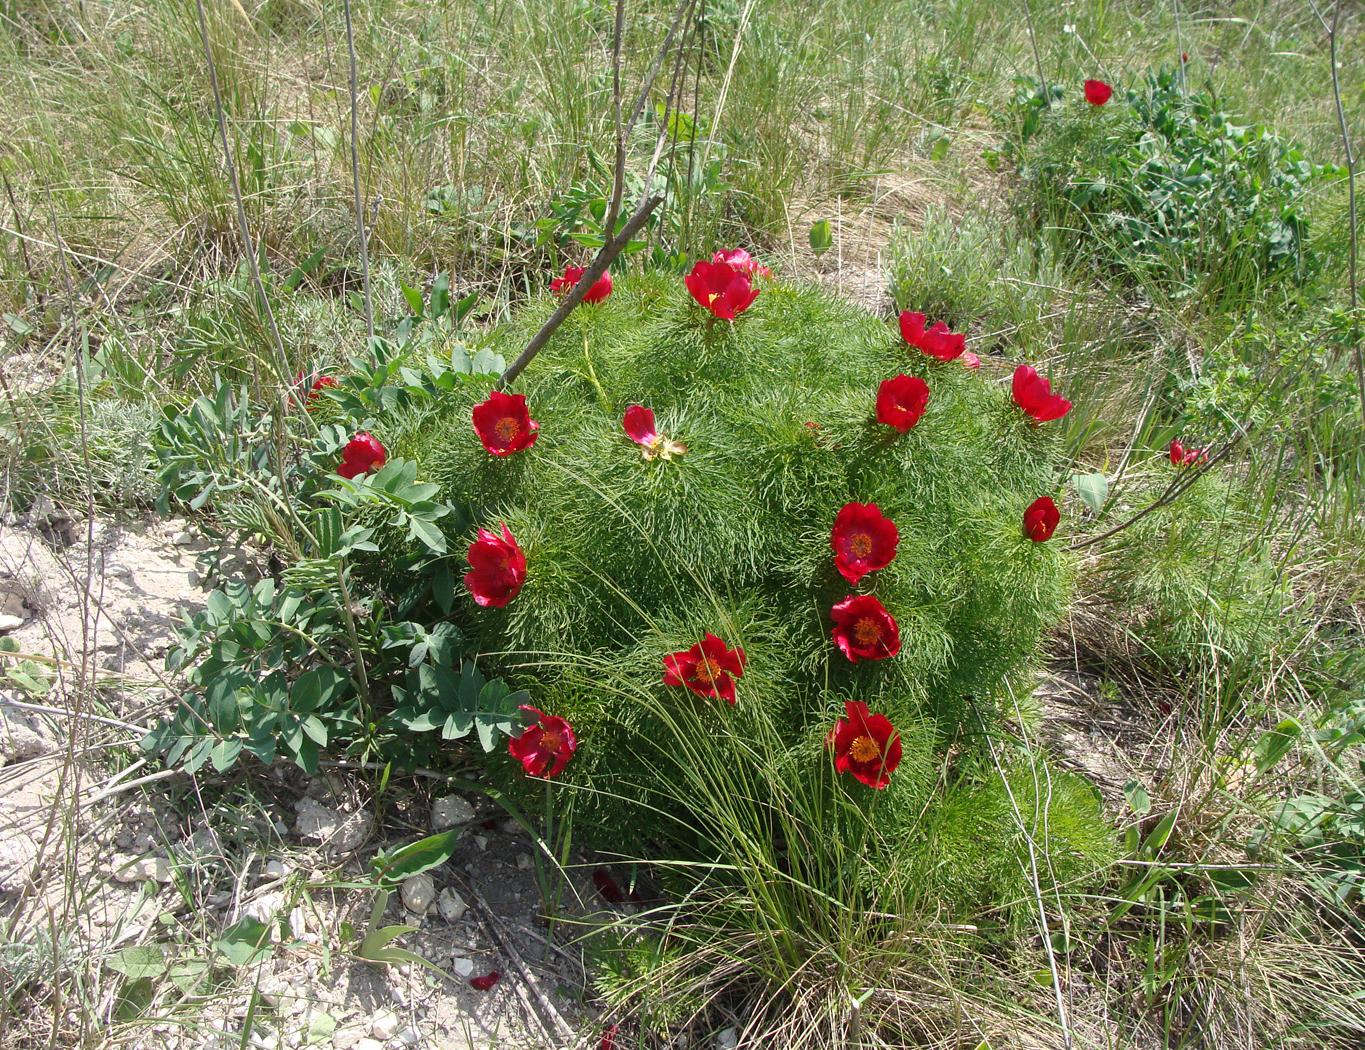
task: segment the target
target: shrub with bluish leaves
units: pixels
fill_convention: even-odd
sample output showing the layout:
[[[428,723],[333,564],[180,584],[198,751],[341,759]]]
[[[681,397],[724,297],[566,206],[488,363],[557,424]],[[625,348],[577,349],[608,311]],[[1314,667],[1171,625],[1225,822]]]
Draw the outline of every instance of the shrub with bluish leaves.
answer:
[[[1035,81],[1023,79],[1011,105],[1012,126],[1004,152],[1016,162],[1023,185],[1020,206],[1038,229],[1056,229],[1081,254],[1130,279],[1156,281],[1171,295],[1202,286],[1214,291],[1257,288],[1268,281],[1303,282],[1317,266],[1308,243],[1305,195],[1314,182],[1336,169],[1311,164],[1299,149],[1262,124],[1236,122],[1209,92],[1183,90],[1177,73],[1166,70],[1150,73],[1137,87],[1118,91],[1107,105],[1094,107],[1081,100],[1079,88],[1054,89],[1051,107]]]

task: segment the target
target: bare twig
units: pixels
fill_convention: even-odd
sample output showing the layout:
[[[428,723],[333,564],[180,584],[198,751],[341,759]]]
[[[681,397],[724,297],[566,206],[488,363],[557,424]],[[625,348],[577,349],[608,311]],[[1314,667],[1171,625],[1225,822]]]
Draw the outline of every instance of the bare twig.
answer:
[[[615,153],[612,194],[603,227],[604,237],[608,240],[614,236],[616,221],[620,211],[624,190],[626,159],[626,141],[622,118],[621,69],[625,0],[616,0],[612,58],[613,66],[613,94],[615,145]]]
[[[371,292],[371,281],[368,248],[368,235],[360,180],[358,154],[358,83],[357,62],[350,0],[344,0],[343,9],[346,32],[349,63],[350,151],[353,196],[362,271],[363,299],[367,336],[371,341],[374,337],[374,322]]]
[[[249,228],[236,164],[228,138],[225,112],[210,41],[206,12],[203,0],[195,0],[201,40],[214,104],[218,132],[233,195],[237,224],[247,259],[252,282],[260,302],[277,356],[278,380],[290,389],[288,359],[280,332],[260,273],[256,243]],[[293,391],[293,395],[302,404],[300,391]]]
[[[502,389],[519,375],[539,352],[592,286],[605,272],[664,198],[656,195],[645,199],[617,236],[611,239],[603,246],[578,282],[521,353],[504,372],[497,382],[497,388]]]
[[[531,1010],[532,1015],[550,1038],[564,1041],[564,1045],[571,1043],[574,1037],[574,1032],[550,999],[542,991],[511,937],[503,928],[500,919],[471,879],[464,880],[466,891],[483,914],[485,926],[497,941],[521,977],[521,981],[514,986],[527,1006],[531,1006],[523,992],[523,985],[534,997],[541,1011]],[[549,1030],[552,1025],[555,1031]]]
[[[1333,94],[1347,170],[1349,239],[1348,274],[1352,342],[1362,417],[1365,421],[1365,355],[1360,334],[1358,280],[1358,228],[1353,145],[1342,102],[1337,55],[1338,33],[1344,0],[1337,0],[1328,34]]]
[[[1051,97],[1038,45],[1032,12],[1029,0],[1023,0],[1028,35],[1034,56],[1045,107],[1050,108]]]

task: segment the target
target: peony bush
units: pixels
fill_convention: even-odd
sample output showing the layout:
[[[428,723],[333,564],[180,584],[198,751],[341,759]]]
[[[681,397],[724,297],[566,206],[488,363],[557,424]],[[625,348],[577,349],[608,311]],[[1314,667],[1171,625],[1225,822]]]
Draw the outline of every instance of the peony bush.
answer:
[[[482,660],[535,700],[511,749],[528,771],[551,770],[585,837],[606,847],[723,860],[737,827],[762,817],[764,796],[795,822],[787,834],[812,834],[817,852],[858,846],[870,866],[852,882],[877,899],[910,884],[956,886],[949,910],[1023,903],[1017,820],[998,808],[1001,798],[1032,796],[1012,769],[990,770],[981,732],[1029,692],[1028,673],[1043,633],[1064,611],[1071,573],[1054,496],[1063,478],[1055,422],[1071,405],[1027,366],[1012,378],[965,360],[965,338],[911,314],[896,327],[819,291],[775,282],[755,261],[718,255],[683,279],[659,273],[617,280],[608,296],[574,311],[522,377],[516,394],[492,390],[492,378],[471,377],[433,407],[390,428],[386,444],[441,488],[441,498],[469,510],[470,532],[451,549],[469,567],[454,617]],[[1029,801],[1031,819],[1051,820],[1058,876],[1086,867],[1109,848],[1093,792],[1081,784],[1044,802]],[[1008,892],[983,875],[960,885],[944,877],[942,853],[962,831],[925,818],[930,805],[972,809],[971,837],[996,836]],[[555,305],[544,299],[492,335],[486,349],[511,360]],[[844,806],[877,811],[876,835],[836,814]],[[494,753],[490,768],[508,784],[522,776],[517,761]],[[540,742],[572,741],[553,763]],[[736,812],[730,790],[751,800]]]

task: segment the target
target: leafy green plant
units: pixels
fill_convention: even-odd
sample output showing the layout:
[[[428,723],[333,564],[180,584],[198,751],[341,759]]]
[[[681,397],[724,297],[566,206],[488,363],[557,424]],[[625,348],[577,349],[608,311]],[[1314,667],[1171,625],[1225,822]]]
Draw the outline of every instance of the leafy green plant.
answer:
[[[1035,227],[1059,231],[1075,251],[1130,279],[1155,281],[1175,296],[1204,288],[1220,296],[1224,290],[1240,295],[1266,281],[1303,282],[1318,266],[1308,239],[1307,191],[1337,169],[1309,162],[1299,150],[1262,125],[1238,123],[1211,93],[1186,91],[1178,73],[1160,69],[1101,108],[1072,97],[1060,105],[1062,87],[1053,85],[1053,105],[1046,106],[1036,81],[1021,79],[1010,109],[1004,151],[1016,163],[1023,186],[1021,206]]]

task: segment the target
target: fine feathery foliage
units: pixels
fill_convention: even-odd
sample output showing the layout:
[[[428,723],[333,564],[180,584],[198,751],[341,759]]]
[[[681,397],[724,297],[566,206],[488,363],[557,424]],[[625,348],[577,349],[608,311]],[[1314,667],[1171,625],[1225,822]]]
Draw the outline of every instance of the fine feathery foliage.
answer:
[[[441,485],[441,495],[493,534],[505,524],[526,556],[525,584],[504,607],[483,607],[462,596],[454,612],[469,641],[544,711],[570,720],[578,749],[558,781],[571,790],[575,827],[600,846],[682,859],[667,879],[682,896],[721,894],[703,913],[720,930],[783,938],[753,966],[784,982],[822,951],[840,968],[914,921],[969,915],[991,929],[1035,918],[1025,842],[1039,839],[1049,890],[1092,871],[1112,846],[1092,789],[1025,760],[992,766],[982,734],[1025,678],[1043,632],[1060,615],[1069,592],[1070,561],[1059,544],[1031,542],[1022,529],[1024,510],[1060,485],[1057,440],[1011,403],[1007,387],[955,361],[937,362],[910,348],[882,321],[818,292],[765,282],[758,302],[732,324],[714,321],[695,305],[676,277],[659,274],[619,281],[609,300],[573,313],[526,374],[525,395],[537,440],[511,455],[489,455],[470,422],[487,385],[463,384],[432,411],[382,434],[387,446]],[[904,757],[883,793],[834,774],[825,737],[851,698],[889,716],[903,740]],[[899,548],[892,563],[850,587],[836,570],[829,540],[835,517],[846,502],[874,502],[899,528]],[[711,632],[747,653],[733,706],[664,684],[664,660]],[[874,594],[898,622],[902,646],[894,658],[852,663],[832,644],[830,608],[852,592]],[[931,390],[927,411],[904,435],[873,418],[878,383],[901,372],[921,377]],[[633,403],[654,409],[658,432],[687,451],[653,456],[622,429],[623,413]],[[491,349],[510,358],[551,307],[543,301],[492,335]],[[510,781],[520,768],[494,756],[494,776]],[[902,917],[889,925],[857,917],[866,910]],[[718,889],[740,884],[745,908]],[[706,953],[684,952],[688,964],[706,969]]]

